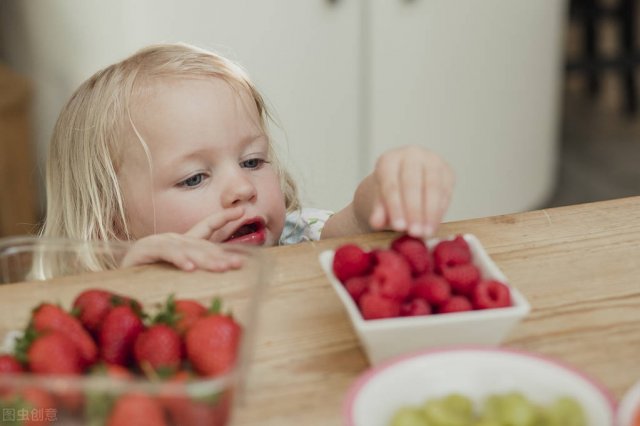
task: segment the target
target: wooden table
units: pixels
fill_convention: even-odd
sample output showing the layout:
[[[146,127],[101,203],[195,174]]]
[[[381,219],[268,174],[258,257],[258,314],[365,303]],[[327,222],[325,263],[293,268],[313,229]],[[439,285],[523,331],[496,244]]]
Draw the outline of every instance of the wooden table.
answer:
[[[439,234],[471,233],[476,235],[513,285],[518,287],[531,303],[532,312],[511,334],[505,345],[546,355],[572,364],[598,379],[619,398],[640,375],[640,196],[624,199],[449,223],[440,227]],[[320,268],[317,257],[321,251],[352,240],[368,248],[385,245],[396,235],[392,233],[375,233],[355,237],[266,249],[265,253],[274,270],[263,308],[245,406],[237,413],[234,425],[324,426],[341,424],[342,398],[353,380],[368,367],[343,307]],[[129,292],[147,303],[157,302],[170,292],[186,297],[211,295],[210,274],[202,272],[183,273],[161,265],[58,279],[54,284],[32,284],[0,287],[0,328],[15,327],[24,323],[28,309],[38,300],[70,297],[84,287],[97,285]]]

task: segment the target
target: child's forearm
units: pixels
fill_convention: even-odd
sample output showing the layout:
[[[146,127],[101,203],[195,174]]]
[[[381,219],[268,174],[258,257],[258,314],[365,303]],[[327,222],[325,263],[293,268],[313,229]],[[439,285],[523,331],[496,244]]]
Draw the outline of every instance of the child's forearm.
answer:
[[[373,229],[370,223],[370,219],[375,199],[375,185],[373,181],[373,176],[369,175],[360,183],[355,193],[353,201],[347,206],[330,217],[327,221],[322,231],[321,238],[328,238],[359,234],[372,231]]]

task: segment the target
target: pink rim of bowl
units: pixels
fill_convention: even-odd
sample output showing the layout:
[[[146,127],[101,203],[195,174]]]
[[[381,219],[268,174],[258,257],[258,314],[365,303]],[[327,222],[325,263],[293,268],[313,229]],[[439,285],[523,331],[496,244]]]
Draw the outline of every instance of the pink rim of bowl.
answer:
[[[428,349],[399,356],[391,359],[375,367],[371,368],[360,376],[352,386],[348,390],[343,408],[343,414],[348,421],[346,426],[357,426],[354,422],[354,406],[355,400],[361,389],[374,377],[381,372],[398,364],[409,359],[420,357],[425,355],[449,352],[457,352],[476,351],[506,353],[533,359],[550,364],[568,371],[574,375],[578,376],[593,386],[608,402],[615,419],[616,407],[617,405],[613,396],[608,389],[596,380],[577,369],[560,361],[537,354],[514,349],[500,348],[491,348],[479,346],[457,346],[453,347],[436,349]]]

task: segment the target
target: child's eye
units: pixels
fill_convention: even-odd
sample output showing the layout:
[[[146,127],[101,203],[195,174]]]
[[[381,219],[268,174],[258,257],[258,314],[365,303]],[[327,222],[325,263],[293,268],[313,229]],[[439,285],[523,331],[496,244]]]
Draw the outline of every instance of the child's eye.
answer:
[[[254,158],[243,161],[240,163],[241,167],[251,169],[255,169],[259,168],[266,163],[268,163],[266,160],[258,158]]]
[[[201,184],[205,177],[204,173],[199,173],[190,177],[179,183],[179,186],[186,187],[195,187]]]

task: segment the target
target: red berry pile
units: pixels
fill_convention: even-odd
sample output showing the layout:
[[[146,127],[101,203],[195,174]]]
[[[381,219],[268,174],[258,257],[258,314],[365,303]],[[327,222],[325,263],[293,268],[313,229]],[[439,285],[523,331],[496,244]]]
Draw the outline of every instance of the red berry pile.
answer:
[[[336,250],[333,262],[333,271],[357,305],[364,319],[377,319],[404,316],[415,316],[507,307],[512,305],[509,287],[502,282],[483,278],[480,269],[474,264],[470,247],[462,236],[458,235],[454,239],[441,241],[430,251],[424,241],[404,234],[393,241],[390,248],[367,251],[354,244],[345,244]]]
[[[242,328],[231,315],[220,313],[220,299],[215,299],[209,309],[195,300],[169,298],[154,316],[144,311],[140,303],[132,298],[101,289],[88,289],[77,296],[70,311],[51,303],[42,303],[33,310],[22,338],[18,339],[13,353],[0,355],[0,409],[16,411],[28,406],[39,410],[37,424],[48,424],[68,418],[83,418],[86,424],[127,425],[188,425],[192,424],[225,425],[229,416],[231,390],[213,392],[205,398],[193,399],[179,393],[170,395],[137,393],[112,394],[78,390],[52,393],[43,388],[10,386],[6,375],[30,373],[34,375],[95,376],[107,376],[114,380],[132,380],[137,377],[158,384],[160,390],[164,382],[181,386],[198,377],[213,378],[231,371],[237,360]]]

